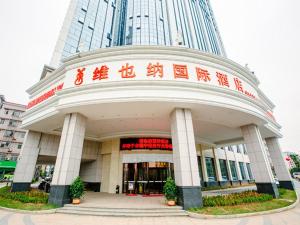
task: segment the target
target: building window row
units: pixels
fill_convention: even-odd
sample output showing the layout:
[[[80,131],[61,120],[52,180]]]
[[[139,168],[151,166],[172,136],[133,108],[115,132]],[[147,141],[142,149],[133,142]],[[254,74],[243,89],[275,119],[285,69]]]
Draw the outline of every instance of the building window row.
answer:
[[[12,109],[4,108],[4,114],[7,115],[13,115],[11,116],[19,118],[23,112],[23,111],[16,110]]]
[[[12,147],[10,148],[20,149],[22,148],[22,144],[20,143],[16,143],[5,141],[1,141],[0,144],[0,148],[8,148]]]
[[[232,181],[245,180],[253,180],[252,171],[251,173],[250,163],[240,162],[236,163],[238,162],[232,160],[228,160],[228,164],[225,159],[219,159],[219,163],[221,175],[222,177],[222,181],[230,181],[229,173],[229,169],[232,177]],[[216,168],[215,159],[211,157],[205,157],[205,163],[207,175],[207,178],[208,182],[213,182],[217,181],[216,172]],[[204,180],[204,176],[203,174],[201,156],[198,156],[199,175],[202,181]],[[241,177],[240,179],[238,175],[238,170],[240,171]]]
[[[234,152],[242,154],[247,154],[246,146],[244,144],[240,144],[238,145],[233,145],[229,146],[221,147],[221,149],[232,152]]]
[[[20,138],[24,138],[26,133],[21,131],[7,130],[1,130],[0,128],[0,138],[1,136],[5,137]]]

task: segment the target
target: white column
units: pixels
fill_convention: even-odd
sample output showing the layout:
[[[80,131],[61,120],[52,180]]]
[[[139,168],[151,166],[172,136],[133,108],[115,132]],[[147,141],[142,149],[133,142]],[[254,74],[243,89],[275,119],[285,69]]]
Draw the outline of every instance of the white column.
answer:
[[[196,148],[195,144],[194,131],[193,127],[191,109],[175,109],[171,115],[171,130],[173,149],[173,156],[174,166],[175,182],[179,189],[178,202],[185,209],[193,207],[198,207],[202,206],[202,201],[200,184],[200,180],[198,168]]]
[[[204,183],[207,183],[208,181],[208,177],[206,163],[205,154],[204,149],[203,151],[201,146],[201,164],[202,168],[203,178]]]
[[[41,137],[41,133],[32,131],[28,131],[24,140],[25,140],[22,149],[18,158],[17,165],[14,175],[12,187],[12,191],[14,192],[21,191],[26,191],[30,189],[30,185],[32,181],[34,174],[37,160],[39,152],[39,145]]]
[[[270,154],[271,160],[272,160],[276,175],[279,181],[280,187],[286,188],[289,189],[294,190],[294,188],[292,180],[289,172],[284,161],[284,159],[282,155],[281,148],[278,140],[275,136],[271,138],[266,138],[265,140]]]
[[[60,206],[64,204],[69,202],[68,190],[69,186],[73,181],[79,174],[83,145],[85,133],[86,121],[85,117],[77,113],[73,113],[71,114],[67,114],[65,117],[62,133],[57,156],[56,161],[53,177],[51,185],[51,190],[49,198],[49,202]]]
[[[214,148],[212,148],[214,158],[216,175],[217,181],[221,182],[222,181],[223,181],[221,170],[219,160],[217,152],[216,154],[216,149]]]
[[[238,180],[241,181],[242,179],[241,171],[239,165],[239,163],[236,150],[238,149],[236,147],[234,150],[233,148],[233,153],[234,155],[236,168],[237,172]]]
[[[246,180],[248,180],[249,182],[250,178],[246,164],[245,159],[245,152],[244,145],[242,145],[242,153],[243,165],[246,178]]]
[[[233,180],[231,170],[230,163],[228,157],[227,153],[228,154],[227,150],[228,152],[228,149],[224,148],[226,160],[226,166],[228,173],[228,180],[232,182]]]
[[[244,139],[248,153],[249,158],[251,163],[251,169],[254,177],[258,192],[272,194],[276,199],[279,195],[278,191],[271,169],[267,156],[265,147],[259,130],[257,126],[253,124],[241,127],[241,129]]]

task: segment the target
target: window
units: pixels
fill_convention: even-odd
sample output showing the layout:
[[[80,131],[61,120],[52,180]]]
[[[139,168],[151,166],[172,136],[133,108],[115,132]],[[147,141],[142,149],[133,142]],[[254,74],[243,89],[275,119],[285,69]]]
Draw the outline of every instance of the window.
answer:
[[[250,163],[246,163],[247,171],[248,171],[249,179],[252,180],[254,179],[253,176],[250,166]]]
[[[205,158],[206,162],[207,172],[208,177],[208,181],[216,181],[216,175],[214,162],[213,158],[207,158],[209,157]]]
[[[5,123],[5,119],[0,119],[0,124],[4,124]]]
[[[20,111],[13,111],[12,116],[16,117],[20,117],[21,113]]]
[[[17,148],[20,149],[22,148],[22,144],[18,144]]]
[[[7,109],[5,109],[5,114],[8,115],[9,114],[9,110]]]
[[[20,138],[24,138],[25,136],[25,132],[22,132],[20,136],[22,137]]]
[[[225,181],[229,180],[228,179],[228,173],[226,164],[226,160],[220,159],[219,158],[219,162],[221,171],[222,179]]]
[[[239,162],[240,171],[241,171],[242,180],[246,180],[246,176],[244,167],[244,163],[243,162]]]
[[[229,164],[230,162],[230,167],[233,181],[237,181],[238,179],[237,172],[236,168],[235,161],[231,161],[230,159]]]
[[[4,137],[12,137],[14,133],[14,132],[10,130],[6,130],[4,134]]]
[[[17,127],[18,123],[18,121],[12,120],[9,121],[9,126],[16,127]]]
[[[10,143],[8,142],[0,142],[0,147],[3,148],[8,147]]]

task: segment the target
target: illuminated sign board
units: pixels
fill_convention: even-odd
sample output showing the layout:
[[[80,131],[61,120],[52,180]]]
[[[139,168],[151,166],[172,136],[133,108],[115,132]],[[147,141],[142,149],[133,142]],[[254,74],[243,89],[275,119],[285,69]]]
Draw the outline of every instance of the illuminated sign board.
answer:
[[[121,139],[120,144],[120,150],[139,150],[143,149],[152,150],[163,150],[172,151],[172,143],[171,139],[165,138],[128,138],[124,139]]]
[[[64,85],[64,83],[62,83],[49,90],[46,92],[42,94],[38,97],[29,102],[27,106],[27,109],[29,109],[42,102],[46,100],[55,95],[56,92],[62,90]]]

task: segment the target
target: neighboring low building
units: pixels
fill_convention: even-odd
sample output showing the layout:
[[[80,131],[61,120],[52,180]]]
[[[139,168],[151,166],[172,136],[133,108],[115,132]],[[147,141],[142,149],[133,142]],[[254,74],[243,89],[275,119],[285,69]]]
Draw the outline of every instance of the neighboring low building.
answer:
[[[1,162],[6,161],[16,161],[19,154],[21,150],[26,131],[19,128],[22,122],[20,117],[22,113],[26,110],[26,106],[19,104],[5,101],[4,96],[0,96],[0,171],[1,169],[0,175],[8,171],[15,170],[11,165],[15,167],[15,163],[10,163],[9,168],[1,165],[8,165],[7,163],[1,163]]]

